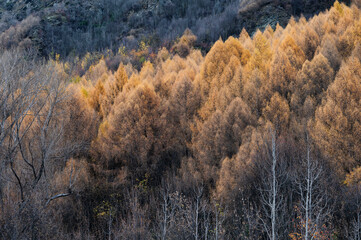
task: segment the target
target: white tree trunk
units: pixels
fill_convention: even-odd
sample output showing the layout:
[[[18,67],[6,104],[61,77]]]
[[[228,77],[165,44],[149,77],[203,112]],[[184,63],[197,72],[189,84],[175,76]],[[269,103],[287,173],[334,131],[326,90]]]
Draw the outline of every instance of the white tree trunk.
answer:
[[[310,178],[311,172],[310,151],[309,146],[307,146],[307,185],[306,190],[307,188],[306,194],[305,215],[305,240],[308,240],[309,238],[309,222],[310,204],[308,204],[312,201],[311,196],[311,188],[310,184],[311,180]]]
[[[272,197],[271,214],[272,232],[271,239],[274,240],[276,239],[276,234],[275,230],[276,226],[276,197],[277,193],[276,184],[276,165],[277,163],[276,150],[275,135],[273,131],[272,136]]]

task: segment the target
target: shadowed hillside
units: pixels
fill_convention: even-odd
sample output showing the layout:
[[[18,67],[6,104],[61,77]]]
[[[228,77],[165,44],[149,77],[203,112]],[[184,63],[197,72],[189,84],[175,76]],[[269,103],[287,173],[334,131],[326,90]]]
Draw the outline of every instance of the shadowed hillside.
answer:
[[[168,46],[188,28],[197,35],[199,48],[207,49],[220,37],[225,39],[232,35],[238,35],[240,29],[246,28],[249,33],[254,33],[257,28],[263,29],[269,24],[274,28],[278,22],[285,27],[291,15],[298,16],[302,14],[309,17],[332,6],[333,0],[325,0],[311,1],[307,0],[279,1],[263,0],[253,1],[225,0],[227,1],[211,0],[92,0],[87,1],[77,0],[8,0],[0,2],[0,33],[12,36],[10,27],[21,28],[26,24],[27,28],[20,34],[15,36],[19,38],[16,43],[21,43],[26,46],[30,44],[38,48],[43,56],[47,56],[53,53],[59,53],[62,57],[72,54],[83,54],[94,51],[102,51],[106,49],[111,49],[115,51],[122,45],[128,48],[136,48],[140,41],[145,41],[155,49],[163,45]],[[38,21],[28,20],[30,15],[37,17]],[[5,44],[7,47],[14,44]]]

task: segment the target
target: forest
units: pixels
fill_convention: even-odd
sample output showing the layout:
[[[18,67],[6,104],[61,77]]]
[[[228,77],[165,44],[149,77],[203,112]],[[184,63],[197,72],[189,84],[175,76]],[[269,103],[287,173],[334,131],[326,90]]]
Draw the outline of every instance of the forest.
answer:
[[[226,239],[361,240],[361,0],[349,4],[336,1],[330,8],[308,18],[301,14],[290,18],[285,26],[278,24],[250,33],[244,28],[237,33],[220,36],[209,49],[203,47],[197,33],[188,28],[180,36],[155,50],[150,41],[140,39],[135,48],[121,44],[114,50],[80,52],[71,57],[54,52],[45,58],[41,49],[34,47],[34,39],[27,37],[29,27],[39,24],[39,17],[31,15],[16,25],[0,33],[0,239],[126,239],[133,240],[154,239],[217,240]]]

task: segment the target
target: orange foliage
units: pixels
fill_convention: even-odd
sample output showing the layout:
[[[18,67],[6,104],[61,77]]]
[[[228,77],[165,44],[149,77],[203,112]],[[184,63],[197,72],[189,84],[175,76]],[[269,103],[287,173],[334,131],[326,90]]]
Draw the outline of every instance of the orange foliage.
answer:
[[[344,169],[350,171],[356,164],[360,164],[357,157],[361,154],[359,147],[361,143],[361,128],[360,124],[361,120],[361,81],[361,62],[356,58],[351,58],[345,63],[344,63],[336,77],[336,80],[331,84],[327,93],[326,99],[316,112],[314,127],[314,137],[321,148],[328,154],[334,157],[334,164],[341,166],[340,170]]]
[[[333,161],[339,163],[349,170],[358,164],[356,156],[361,154],[356,147],[360,145],[359,108],[358,94],[360,74],[361,43],[361,22],[359,9],[336,2],[333,8],[308,20],[302,17],[298,20],[292,18],[284,29],[278,24],[274,30],[269,25],[264,32],[258,31],[251,38],[244,28],[238,39],[230,36],[226,41],[218,40],[204,57],[200,51],[192,48],[196,38],[188,29],[170,52],[164,48],[159,51],[154,62],[145,61],[138,72],[130,66],[119,65],[118,70],[114,73],[108,70],[103,59],[89,69],[78,83],[81,94],[80,100],[90,107],[101,121],[93,147],[95,156],[112,163],[114,168],[132,168],[134,172],[137,166],[144,172],[146,167],[164,166],[168,164],[161,156],[170,155],[177,153],[177,166],[193,166],[198,170],[192,174],[214,181],[220,178],[219,186],[226,185],[225,181],[235,175],[233,164],[240,160],[239,152],[249,157],[242,162],[250,162],[254,146],[250,144],[252,128],[263,129],[266,124],[272,123],[276,128],[278,134],[292,132],[310,122],[310,127],[315,130],[312,135],[313,139]],[[133,52],[139,57],[149,53],[149,47],[144,43],[140,52]],[[231,191],[236,181],[227,180],[230,184],[227,191]],[[190,164],[178,163],[181,159],[188,159]],[[341,137],[345,141],[335,141]]]

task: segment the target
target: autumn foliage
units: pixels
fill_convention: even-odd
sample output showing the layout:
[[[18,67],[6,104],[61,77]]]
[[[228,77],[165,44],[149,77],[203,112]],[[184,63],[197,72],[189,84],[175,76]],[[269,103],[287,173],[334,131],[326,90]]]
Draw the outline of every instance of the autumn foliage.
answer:
[[[68,202],[63,197],[59,204],[75,208],[81,206],[79,212],[88,226],[66,227],[64,236],[74,236],[72,230],[100,238],[109,237],[123,239],[203,239],[207,237],[222,239],[266,239],[270,236],[266,227],[269,221],[266,188],[272,158],[277,160],[277,179],[280,202],[278,224],[284,227],[277,230],[278,239],[305,239],[305,215],[302,209],[305,190],[303,181],[305,152],[311,152],[311,157],[322,173],[306,171],[320,177],[314,190],[319,201],[308,218],[314,229],[312,239],[329,239],[336,236],[345,239],[351,236],[352,222],[360,211],[351,200],[359,197],[352,189],[360,183],[361,150],[361,12],[356,5],[347,6],[336,1],[331,9],[307,20],[303,17],[296,19],[292,18],[286,27],[267,28],[263,32],[257,31],[251,38],[244,29],[238,38],[219,39],[206,55],[194,48],[195,37],[188,29],[169,52],[165,47],[142,63],[140,70],[129,61],[124,61],[114,70],[107,65],[107,56],[102,57],[84,69],[84,74],[69,70],[68,63],[53,62],[65,79],[77,79],[62,86],[68,98],[59,104],[58,117],[51,123],[64,125],[59,150],[75,141],[80,147],[68,153],[62,166],[52,167],[57,180],[63,174],[67,178],[73,169],[79,169],[79,184],[71,194],[77,194]],[[8,168],[5,163],[0,170],[13,181],[6,183],[0,180],[0,231],[10,231],[3,222],[2,213],[8,204],[7,197],[20,202],[20,193],[6,186],[18,186],[11,171],[20,172],[21,164]],[[43,120],[40,115],[34,124],[29,124],[30,133],[24,137],[26,155],[31,156],[31,144],[38,145],[40,157],[42,138],[33,138],[39,131]],[[75,221],[76,217],[54,206],[53,212]],[[11,143],[12,137],[6,135],[2,144],[3,130],[0,134],[0,148]],[[63,190],[68,183],[63,179],[50,184]],[[14,154],[14,161],[24,158],[19,144],[18,155]],[[8,157],[10,153],[3,150],[0,155]],[[23,78],[32,78],[30,70]],[[1,84],[0,99],[5,90]],[[19,182],[29,178],[30,171]],[[11,122],[11,117],[5,118],[4,123]],[[29,116],[23,121],[33,121]],[[179,221],[178,227],[171,221]],[[0,70],[0,82],[3,77]],[[348,195],[341,192],[353,192]],[[20,217],[12,221],[21,221]]]

